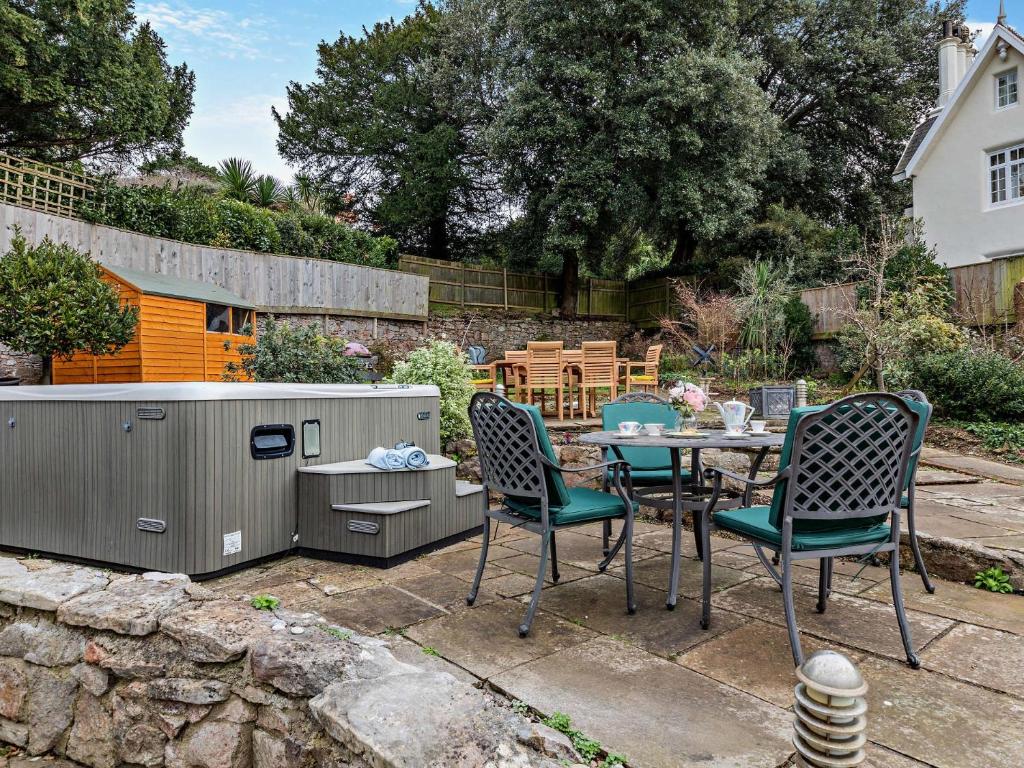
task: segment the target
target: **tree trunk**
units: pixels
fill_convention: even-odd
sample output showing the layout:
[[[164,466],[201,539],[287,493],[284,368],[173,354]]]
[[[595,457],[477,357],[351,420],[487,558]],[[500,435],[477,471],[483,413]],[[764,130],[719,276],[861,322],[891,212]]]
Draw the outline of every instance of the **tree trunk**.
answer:
[[[449,259],[449,244],[447,228],[447,217],[442,215],[435,218],[430,222],[428,233],[428,249],[429,257],[434,259],[445,260]]]
[[[560,317],[571,319],[576,317],[577,313],[578,288],[579,284],[579,256],[576,251],[564,254],[561,278]]]
[[[681,272],[690,264],[696,252],[697,241],[693,234],[683,222],[679,222],[676,240],[671,263],[674,271]]]

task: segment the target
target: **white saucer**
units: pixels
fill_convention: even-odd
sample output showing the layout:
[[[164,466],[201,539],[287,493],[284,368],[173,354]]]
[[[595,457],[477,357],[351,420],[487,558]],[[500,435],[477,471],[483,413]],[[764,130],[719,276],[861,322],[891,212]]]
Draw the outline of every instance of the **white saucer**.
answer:
[[[640,437],[644,435],[637,433],[624,433],[618,432],[614,434],[618,438],[631,439]]]
[[[733,439],[738,439],[747,437],[748,433],[745,432],[741,433],[731,433],[723,431],[722,436],[726,438]]]

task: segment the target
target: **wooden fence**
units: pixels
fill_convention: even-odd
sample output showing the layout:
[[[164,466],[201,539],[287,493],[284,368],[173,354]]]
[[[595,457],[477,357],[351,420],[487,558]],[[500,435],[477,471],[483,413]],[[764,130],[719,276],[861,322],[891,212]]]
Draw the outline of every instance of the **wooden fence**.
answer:
[[[402,256],[399,269],[430,278],[430,304],[469,309],[496,309],[529,313],[546,313],[558,308],[560,280],[556,276],[409,256]],[[580,282],[577,298],[578,314],[586,317],[628,320],[643,326],[656,325],[658,319],[671,311],[671,286],[663,277],[633,282],[584,278]]]
[[[426,319],[428,310],[428,279],[416,275],[325,260],[217,248],[164,239],[44,213],[12,205],[0,204],[0,255],[8,250],[16,225],[31,244],[38,244],[45,236],[88,253],[99,263],[217,284],[249,300],[264,312],[296,314],[338,314],[354,316],[420,320]]]
[[[1024,255],[951,268],[950,273],[954,297],[954,312],[963,324],[974,327],[1014,323],[1018,320],[1014,307],[1014,289],[1024,278]],[[809,308],[815,319],[814,334],[816,338],[829,338],[844,325],[844,315],[856,305],[857,283],[845,283],[800,291],[801,299]]]
[[[10,155],[0,152],[0,203],[11,204],[62,216],[77,216],[81,203],[91,198],[95,190],[95,182],[90,176],[63,168]]]

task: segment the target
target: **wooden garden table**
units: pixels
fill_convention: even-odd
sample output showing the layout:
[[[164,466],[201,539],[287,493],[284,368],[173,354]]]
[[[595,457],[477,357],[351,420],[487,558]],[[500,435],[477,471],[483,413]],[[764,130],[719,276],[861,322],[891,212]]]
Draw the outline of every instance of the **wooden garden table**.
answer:
[[[681,552],[682,521],[683,511],[689,512],[692,516],[698,555],[703,560],[700,525],[700,517],[712,489],[704,484],[699,452],[707,448],[730,450],[757,451],[747,476],[753,480],[770,450],[781,448],[786,436],[782,433],[745,433],[740,437],[726,437],[723,430],[704,430],[706,437],[672,437],[664,435],[653,437],[645,434],[627,438],[614,431],[593,432],[581,435],[578,442],[610,449],[622,460],[621,447],[667,448],[671,454],[672,484],[634,488],[633,493],[635,499],[642,504],[673,511],[673,538],[667,608],[673,610],[677,601]],[[749,485],[742,494],[722,495],[715,509],[737,508],[750,505],[752,489]],[[691,482],[684,485],[681,473],[681,454],[683,450],[691,450]]]

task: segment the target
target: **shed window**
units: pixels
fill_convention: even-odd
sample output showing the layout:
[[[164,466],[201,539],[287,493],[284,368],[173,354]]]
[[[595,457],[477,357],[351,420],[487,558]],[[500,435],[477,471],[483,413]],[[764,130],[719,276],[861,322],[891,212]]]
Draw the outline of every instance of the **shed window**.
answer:
[[[207,331],[213,333],[229,333],[230,312],[230,308],[224,305],[212,304],[206,304],[206,323]]]
[[[320,432],[320,420],[307,420],[302,422],[302,455],[304,459],[307,458],[319,457],[321,455]]]
[[[1017,104],[1019,100],[1018,74],[1016,69],[1015,69],[996,75],[996,103],[997,109],[1003,109]]]
[[[232,333],[237,334],[252,333],[252,313],[250,309],[238,308],[236,307],[231,309],[232,317]]]
[[[1024,144],[992,153],[989,157],[990,181],[990,201],[992,205],[1000,205],[1017,202],[1024,201]]]

